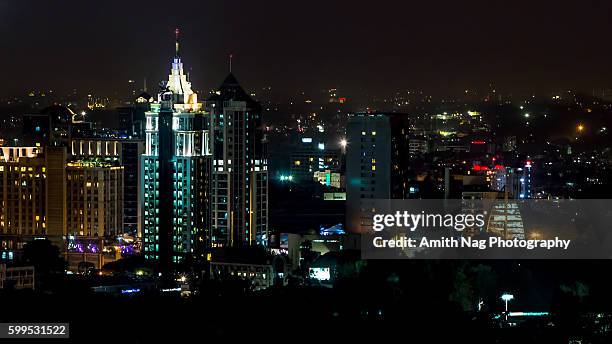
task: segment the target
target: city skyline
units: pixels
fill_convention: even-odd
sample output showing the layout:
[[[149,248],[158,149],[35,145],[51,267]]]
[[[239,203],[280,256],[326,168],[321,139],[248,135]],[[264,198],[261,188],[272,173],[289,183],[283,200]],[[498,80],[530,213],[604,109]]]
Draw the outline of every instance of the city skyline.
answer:
[[[75,89],[120,97],[132,79],[139,89],[146,79],[152,93],[164,74],[163,57],[171,53],[169,46],[171,32],[181,26],[185,43],[191,47],[183,57],[190,67],[188,72],[201,91],[211,91],[229,70],[229,54],[234,55],[233,70],[244,81],[246,90],[256,92],[269,85],[282,94],[290,89],[311,92],[337,86],[349,94],[387,94],[399,89],[419,89],[436,96],[453,96],[465,91],[483,93],[492,88],[503,94],[540,94],[558,90],[571,89],[590,94],[594,90],[611,88],[612,69],[607,62],[612,56],[612,50],[605,45],[605,33],[610,30],[609,3],[595,1],[578,8],[568,3],[553,2],[494,4],[479,1],[468,4],[441,2],[430,4],[401,4],[389,2],[372,10],[361,4],[336,2],[323,6],[286,4],[272,1],[263,6],[241,1],[226,3],[187,2],[184,7],[190,9],[165,12],[163,2],[133,3],[107,2],[103,4],[75,2],[59,9],[48,3],[35,1],[1,2],[0,7],[0,25],[6,45],[12,47],[11,53],[3,56],[7,79],[12,80],[1,89],[5,95],[21,94],[27,90],[53,89],[60,93]],[[149,46],[160,46],[150,54]],[[39,58],[42,51],[48,51],[44,59]],[[598,54],[588,53],[596,47]]]
[[[152,343],[169,334],[175,341],[190,337],[279,341],[310,335],[323,340],[338,337],[347,342],[373,334],[411,341],[414,333],[424,332],[432,343],[450,335],[452,341],[482,343],[607,343],[612,336],[612,302],[607,272],[612,265],[612,172],[612,70],[606,34],[612,30],[612,5],[597,0],[579,6],[550,2],[500,4],[483,2],[357,3],[346,1],[294,3],[277,1],[150,2],[0,0],[0,32],[6,52],[0,59],[5,67],[0,99],[0,306],[0,338],[63,338],[77,342]]]

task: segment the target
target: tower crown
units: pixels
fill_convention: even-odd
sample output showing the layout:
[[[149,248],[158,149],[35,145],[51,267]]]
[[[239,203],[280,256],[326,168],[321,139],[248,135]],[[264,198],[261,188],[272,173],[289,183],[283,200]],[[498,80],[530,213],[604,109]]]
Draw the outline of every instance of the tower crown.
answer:
[[[197,94],[191,90],[191,83],[188,79],[188,76],[184,73],[184,69],[181,57],[180,56],[180,46],[179,41],[180,31],[178,28],[174,30],[175,36],[175,55],[172,62],[170,74],[168,78],[168,82],[166,83],[167,91],[172,92],[174,96],[173,102],[175,108],[185,111],[195,111],[199,110],[201,106],[197,100]]]

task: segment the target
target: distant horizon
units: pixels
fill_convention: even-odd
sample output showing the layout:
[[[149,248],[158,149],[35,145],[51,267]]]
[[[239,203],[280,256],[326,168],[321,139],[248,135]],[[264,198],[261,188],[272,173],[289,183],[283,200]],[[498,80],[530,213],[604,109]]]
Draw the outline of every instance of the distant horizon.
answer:
[[[612,25],[607,16],[612,9],[612,3],[596,1],[576,7],[572,2],[544,1],[532,3],[522,1],[500,4],[481,1],[462,3],[439,1],[432,4],[381,2],[376,7],[345,1],[295,4],[272,0],[264,4],[241,1],[210,3],[187,1],[178,9],[165,2],[125,2],[110,0],[103,3],[68,0],[61,4],[28,0],[16,2],[0,0],[0,30],[9,53],[1,57],[8,83],[3,83],[0,91],[6,95],[33,89],[53,89],[60,92],[76,89],[108,95],[118,91],[131,79],[140,85],[145,77],[153,85],[165,78],[172,56],[175,27],[181,28],[182,56],[197,90],[215,89],[229,70],[229,55],[233,54],[233,71],[247,90],[257,90],[270,85],[287,93],[338,87],[349,93],[390,93],[397,89],[421,89],[433,96],[451,96],[466,89],[484,92],[490,84],[503,94],[543,94],[549,90],[572,89],[588,94],[594,89],[612,88],[612,47],[606,44]]]
[[[355,96],[359,98],[368,97],[378,100],[388,100],[398,93],[404,96],[413,96],[409,92],[417,92],[420,97],[431,97],[432,101],[441,101],[452,100],[463,101],[476,102],[485,101],[486,96],[492,94],[487,90],[478,91],[471,89],[469,95],[460,91],[453,94],[434,94],[419,89],[409,88],[399,88],[384,94],[375,93],[363,90],[359,93],[355,92],[349,93],[340,86],[308,90],[301,89],[289,90],[280,90],[271,85],[257,89],[244,88],[250,94],[255,94],[258,98],[268,87],[274,95],[288,101],[300,96],[316,98],[324,96],[331,88],[339,89],[340,97],[347,97],[347,102],[353,101]],[[26,89],[9,94],[0,97],[3,100],[26,97],[33,92],[37,95],[44,92],[47,97],[49,92],[53,92],[54,97],[69,97],[74,91],[79,96],[86,96],[91,95],[98,98],[107,98],[115,100],[129,100],[132,96],[128,87],[129,83],[125,82],[122,86],[124,90],[117,90],[107,93],[99,93],[95,90],[81,90],[77,88],[66,90],[59,90],[54,88],[44,89]],[[522,98],[534,97],[540,99],[554,95],[560,95],[567,93],[599,99],[612,97],[612,87],[609,88],[599,88],[588,90],[570,89],[551,89],[547,91],[535,92],[524,92],[514,93],[496,89],[494,94],[506,99],[511,97],[513,101],[527,100]],[[158,83],[152,84],[147,80],[147,90],[145,91],[142,87],[134,89],[137,97],[140,93],[147,93],[155,97],[159,91]],[[201,95],[211,94],[218,88],[214,87],[204,91],[196,85],[193,86],[194,91]],[[240,84],[244,83],[238,77]],[[361,102],[367,99],[360,99]]]

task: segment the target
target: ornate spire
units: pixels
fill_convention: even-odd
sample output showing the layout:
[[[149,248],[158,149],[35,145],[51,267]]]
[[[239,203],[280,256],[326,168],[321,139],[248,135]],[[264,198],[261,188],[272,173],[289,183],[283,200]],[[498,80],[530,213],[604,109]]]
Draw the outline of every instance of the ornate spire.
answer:
[[[179,38],[180,32],[179,28],[176,28],[175,31],[175,57],[178,58],[179,58]]]
[[[190,111],[199,109],[199,105],[197,102],[197,94],[193,92],[187,73],[185,74],[182,60],[180,56],[180,43],[179,39],[180,31],[177,27],[175,30],[175,55],[173,59],[170,74],[168,80],[165,84],[168,90],[174,94],[174,106],[180,104],[182,109]]]

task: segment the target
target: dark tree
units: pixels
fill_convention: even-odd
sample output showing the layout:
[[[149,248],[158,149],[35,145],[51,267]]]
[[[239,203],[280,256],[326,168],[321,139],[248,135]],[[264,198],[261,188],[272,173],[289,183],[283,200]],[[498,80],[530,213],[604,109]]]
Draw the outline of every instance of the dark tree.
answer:
[[[24,263],[34,266],[37,273],[50,272],[48,273],[56,272],[63,273],[65,268],[65,262],[61,255],[58,247],[54,245],[47,239],[42,240],[34,240],[24,245],[23,252],[23,259]]]

